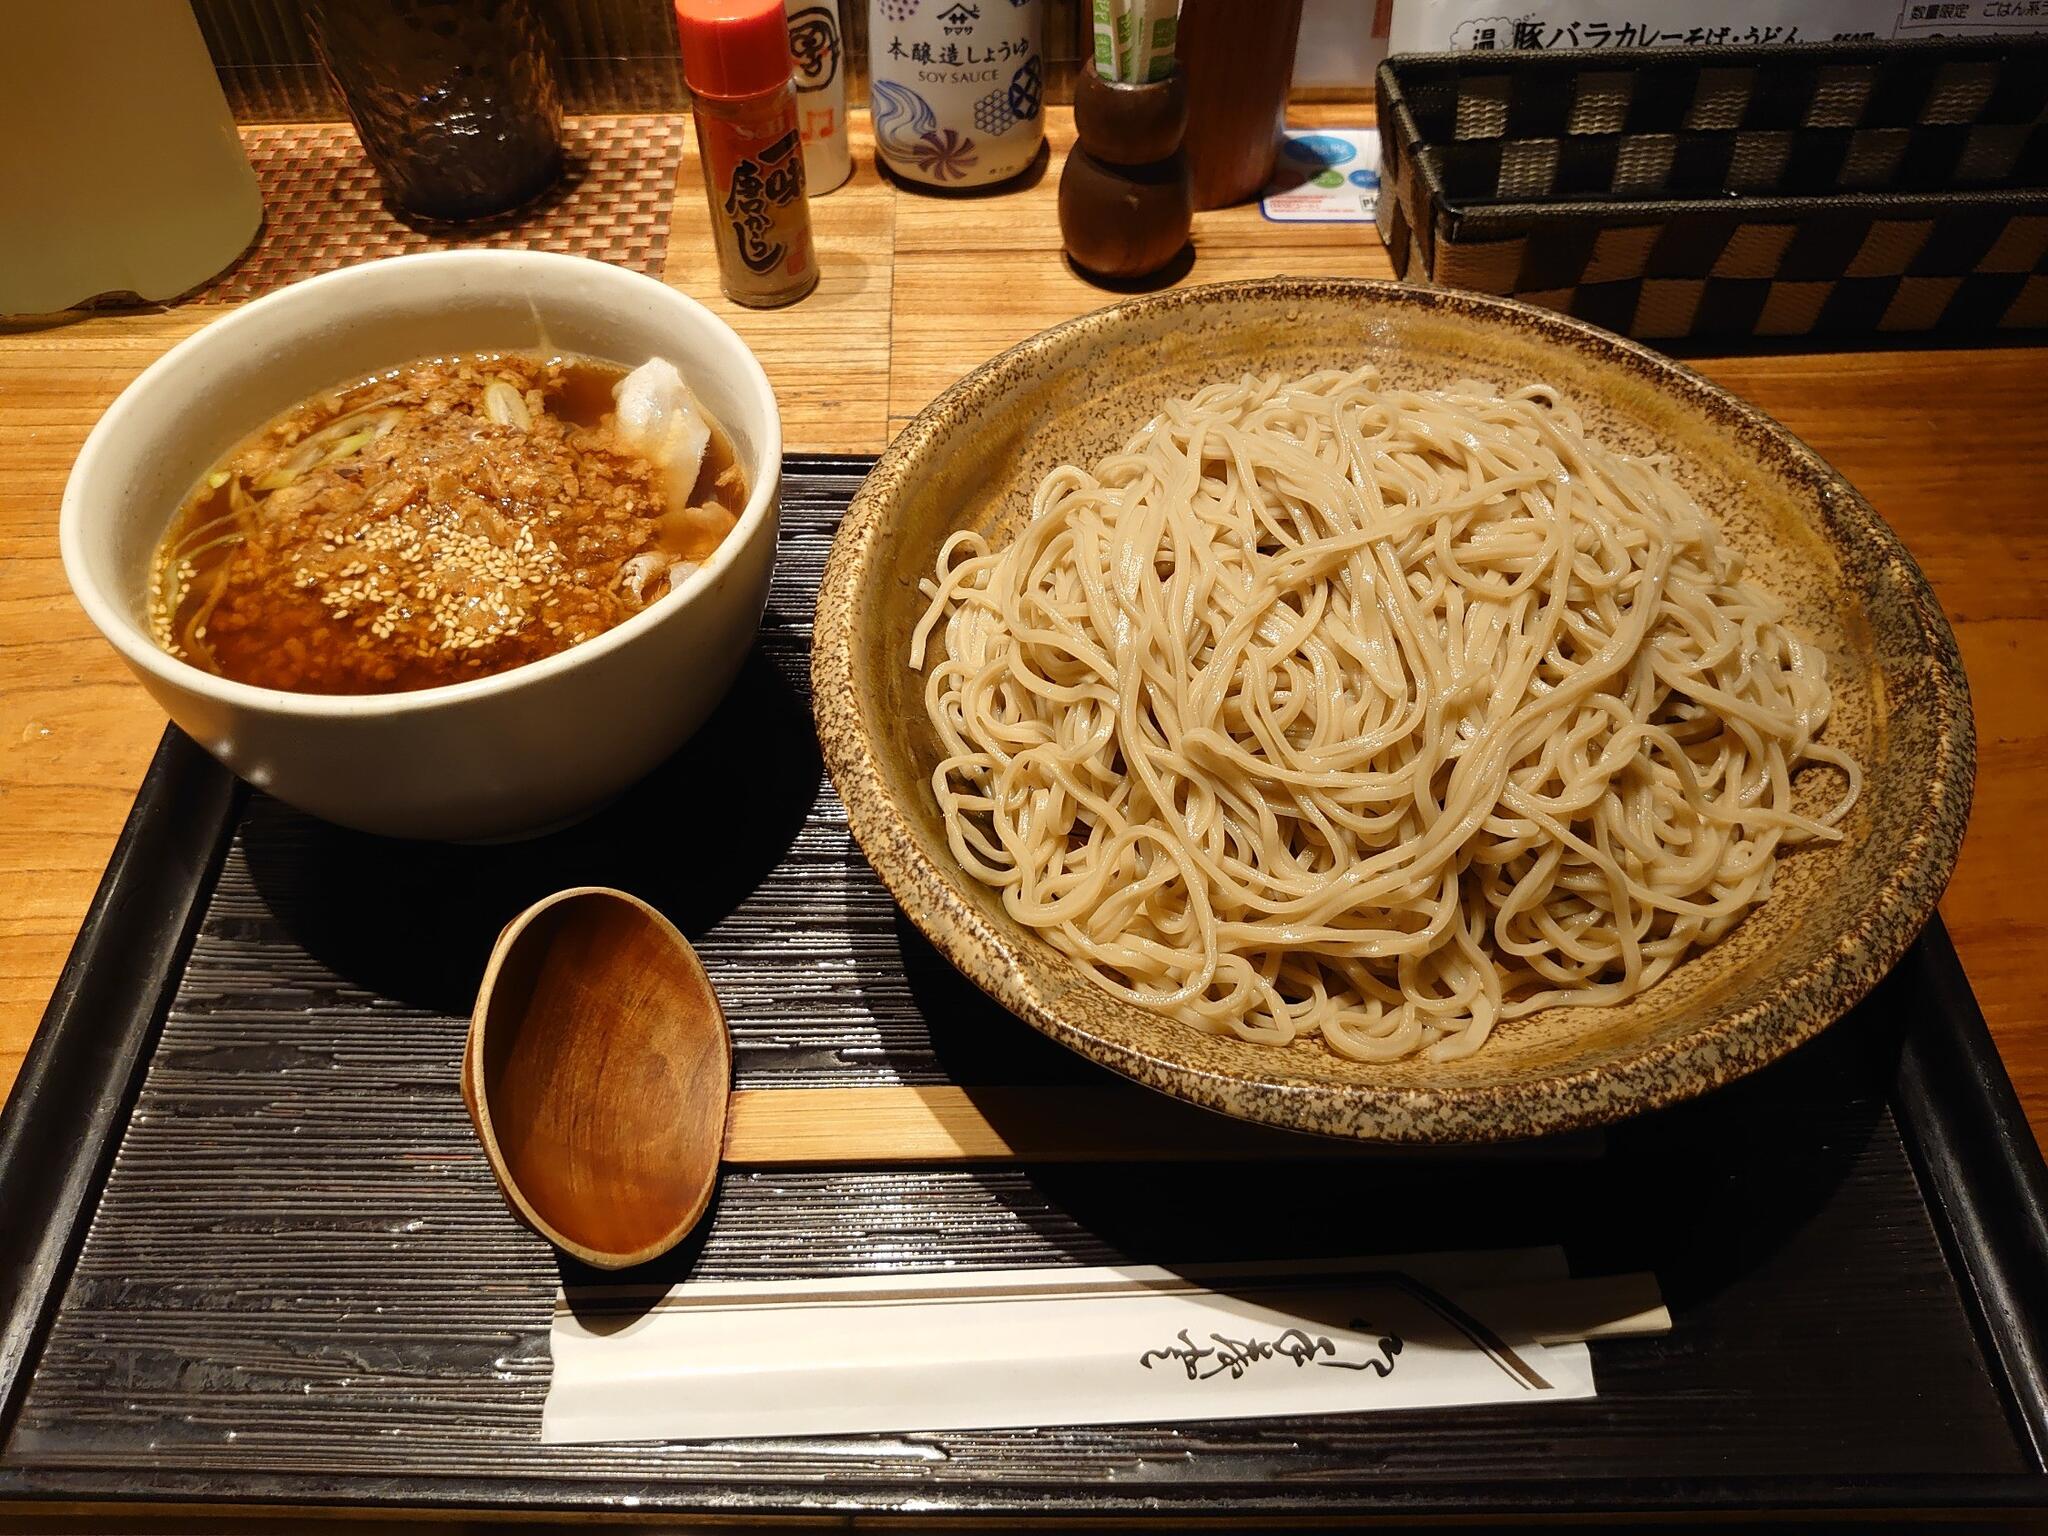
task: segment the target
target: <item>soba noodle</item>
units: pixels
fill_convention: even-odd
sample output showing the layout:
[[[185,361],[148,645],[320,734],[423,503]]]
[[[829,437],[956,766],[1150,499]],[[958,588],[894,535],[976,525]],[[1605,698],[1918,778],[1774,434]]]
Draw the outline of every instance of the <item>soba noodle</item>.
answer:
[[[1626,457],[1586,437],[1574,408],[1552,388],[1395,390],[1367,368],[1222,383],[1175,402],[1096,468],[1055,468],[1036,489],[1030,523],[1002,550],[970,531],[946,541],[911,650],[944,754],[931,779],[954,855],[1007,909],[1123,999],[1197,1027],[1276,1044],[1314,1035],[1350,1058],[1461,1057],[1478,1049],[1500,1021],[1559,1004],[1615,1004],[1645,989],[1767,897],[1779,849],[1832,837],[1859,790],[1857,764],[1818,738],[1831,709],[1824,655],[1790,626],[1659,460]],[[1795,806],[1794,773],[1815,762],[1838,769],[1837,794],[1815,815]]]

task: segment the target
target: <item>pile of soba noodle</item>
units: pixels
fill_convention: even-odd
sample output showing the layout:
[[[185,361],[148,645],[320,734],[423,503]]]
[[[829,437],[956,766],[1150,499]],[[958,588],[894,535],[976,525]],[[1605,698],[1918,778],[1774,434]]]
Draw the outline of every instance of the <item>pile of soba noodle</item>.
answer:
[[[1835,837],[1860,783],[1854,761],[1818,740],[1831,708],[1824,656],[1790,627],[1659,461],[1628,457],[1587,438],[1571,405],[1550,388],[1397,390],[1363,367],[1294,379],[1247,377],[1175,402],[1093,470],[1063,465],[1037,487],[1030,524],[1002,550],[969,531],[946,541],[911,650],[944,755],[932,778],[955,856],[1026,924],[1128,1001],[1203,1029],[1276,1044],[1314,1035],[1350,1058],[1460,1057],[1479,1049],[1499,1021],[1558,1004],[1612,1004],[1643,990],[1766,898],[1780,848]],[[1840,770],[1817,815],[1795,809],[1794,773],[1815,762]]]

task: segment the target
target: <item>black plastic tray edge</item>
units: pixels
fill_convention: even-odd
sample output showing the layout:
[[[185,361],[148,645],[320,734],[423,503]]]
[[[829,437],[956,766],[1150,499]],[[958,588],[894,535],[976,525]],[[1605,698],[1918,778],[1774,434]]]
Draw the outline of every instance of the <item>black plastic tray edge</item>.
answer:
[[[2048,1469],[2048,1170],[2009,1076],[2004,1068],[1946,928],[1937,915],[1904,962],[1919,968],[1938,1016],[1956,1026],[1948,1029],[1911,1028],[1903,1039],[1893,1105],[1938,1231],[1966,1293],[1983,1346],[1998,1365],[2019,1433],[2037,1465]]]
[[[0,1119],[0,1328],[0,1446],[10,1431],[44,1332],[56,1308],[97,1199],[237,817],[244,791],[240,782],[173,726],[165,730]]]

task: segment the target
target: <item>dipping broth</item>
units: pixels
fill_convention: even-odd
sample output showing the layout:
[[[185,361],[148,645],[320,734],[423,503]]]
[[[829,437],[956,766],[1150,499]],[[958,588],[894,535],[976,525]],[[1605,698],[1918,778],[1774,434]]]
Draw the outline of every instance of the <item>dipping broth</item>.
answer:
[[[490,353],[422,359],[329,391],[281,415],[238,446],[201,480],[171,523],[152,563],[146,615],[153,638],[167,651],[214,674],[263,687],[334,695],[400,692],[466,681],[551,656],[601,634],[680,586],[732,531],[748,492],[727,437],[702,411],[676,369],[659,359],[635,370],[575,356]]]

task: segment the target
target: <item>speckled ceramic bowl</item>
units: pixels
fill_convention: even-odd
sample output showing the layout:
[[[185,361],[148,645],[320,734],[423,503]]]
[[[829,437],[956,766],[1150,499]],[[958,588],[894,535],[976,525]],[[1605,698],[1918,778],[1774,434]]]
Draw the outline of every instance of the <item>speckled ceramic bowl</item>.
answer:
[[[1135,300],[1046,331],[975,371],[914,420],[883,456],[845,516],[820,592],[812,668],[823,752],[860,844],[911,919],[962,972],[1032,1025],[1091,1059],[1173,1095],[1242,1117],[1313,1131],[1398,1142],[1457,1143],[1528,1137],[1612,1120],[1710,1090],[1781,1056],[1848,1010],[1900,956],[1933,910],[1958,852],[1970,801],[1975,746],[1965,681],[1952,634],[1926,581],[1894,533],[1835,471],[1766,416],[1650,349],[1550,312],[1498,299],[1370,282],[1280,279],[1197,288]],[[1838,704],[1827,738],[1859,756],[1868,778],[1843,844],[1802,849],[1781,862],[1774,896],[1728,936],[1625,1006],[1550,1010],[1501,1026],[1483,1050],[1459,1062],[1354,1063],[1309,1040],[1280,1049],[1207,1034],[1115,1001],[1056,950],[1006,918],[995,895],[964,876],[948,851],[928,781],[938,753],[906,655],[925,577],[950,531],[971,526],[1004,543],[1027,516],[1031,487],[1059,462],[1092,460],[1121,443],[1166,397],[1251,370],[1292,374],[1365,359],[1399,384],[1550,381],[1577,401],[1593,434],[1632,452],[1663,451],[1764,583],[1829,650]]]

